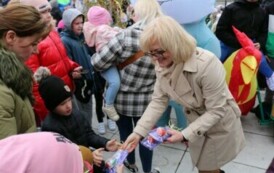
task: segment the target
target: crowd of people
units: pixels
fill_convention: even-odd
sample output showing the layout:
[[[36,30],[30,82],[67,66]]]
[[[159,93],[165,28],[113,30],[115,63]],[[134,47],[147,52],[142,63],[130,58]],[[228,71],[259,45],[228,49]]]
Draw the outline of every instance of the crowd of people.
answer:
[[[126,27],[114,26],[114,19],[110,10],[98,5],[86,9],[87,15],[83,9],[83,1],[27,0],[1,1],[0,16],[0,154],[1,159],[0,172],[24,172],[28,173],[41,172],[88,172],[101,173],[106,172],[105,162],[103,158],[103,151],[115,152],[121,149],[129,152],[123,164],[117,167],[116,172],[122,173],[124,168],[131,172],[160,173],[158,169],[152,168],[153,152],[139,142],[156,126],[168,124],[162,118],[169,115],[168,105],[172,101],[184,110],[184,117],[187,121],[187,126],[166,131],[169,135],[165,142],[172,143],[184,142],[188,144],[193,165],[197,168],[199,173],[224,173],[223,166],[234,159],[246,145],[240,117],[242,113],[226,82],[226,72],[223,64],[231,54],[242,47],[233,32],[232,25],[247,35],[261,54],[261,60],[258,68],[259,78],[266,83],[266,95],[265,102],[272,102],[274,86],[273,60],[274,54],[274,31],[273,26],[274,2],[262,3],[258,0],[238,0],[224,7],[215,9],[219,13],[218,20],[207,23],[207,18],[211,13],[204,14],[199,20],[182,23],[164,13],[158,0],[138,0],[124,9],[123,20],[127,15]],[[104,118],[106,116],[108,129],[114,131],[118,127],[120,141],[100,136],[106,133]],[[94,95],[98,122],[98,135],[93,130],[92,123],[93,109],[92,95]],[[139,156],[141,161],[142,171],[136,163],[135,148],[139,145]]]

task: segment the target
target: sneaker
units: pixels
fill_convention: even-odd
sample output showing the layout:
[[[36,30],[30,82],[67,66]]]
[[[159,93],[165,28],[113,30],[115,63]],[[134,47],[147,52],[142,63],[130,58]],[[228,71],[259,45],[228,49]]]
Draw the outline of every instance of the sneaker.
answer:
[[[114,131],[116,130],[116,124],[113,120],[109,119],[108,118],[107,122],[109,130]]]
[[[98,133],[102,135],[106,133],[105,126],[104,122],[100,123],[98,123]]]
[[[266,78],[266,82],[268,87],[271,91],[274,91],[274,73],[273,73],[270,78]]]
[[[119,119],[119,116],[115,109],[113,105],[105,105],[105,107],[104,105],[102,109],[103,111],[111,120],[116,121]]]
[[[126,159],[124,162],[125,163],[123,163],[126,168],[132,173],[138,173],[138,167],[135,165],[130,165]]]
[[[149,173],[160,173],[160,172],[159,168],[153,168],[153,170]]]

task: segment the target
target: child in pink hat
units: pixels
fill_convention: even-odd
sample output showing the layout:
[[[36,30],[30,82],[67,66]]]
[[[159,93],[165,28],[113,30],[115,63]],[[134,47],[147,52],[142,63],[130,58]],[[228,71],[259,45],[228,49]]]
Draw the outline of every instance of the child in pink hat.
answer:
[[[59,33],[62,32],[65,27],[64,22],[63,20],[60,20],[57,25],[57,29]]]
[[[0,156],[1,160],[0,165],[0,172],[3,173],[69,173],[83,173],[83,162],[82,155],[80,151],[78,146],[63,136],[57,133],[45,132],[37,132],[33,133],[11,136],[0,141]]]
[[[101,48],[113,38],[121,29],[119,28],[113,28],[110,26],[112,23],[112,18],[109,12],[105,8],[98,6],[94,6],[89,9],[87,14],[88,22],[85,22],[84,25],[83,30],[86,42],[89,47],[95,47],[97,52],[101,50]],[[107,82],[108,86],[105,93],[103,110],[106,115],[111,119],[115,121],[119,120],[119,116],[114,107],[114,102],[118,91],[120,86],[120,80],[119,73],[115,65],[113,65],[106,70],[101,73]]]

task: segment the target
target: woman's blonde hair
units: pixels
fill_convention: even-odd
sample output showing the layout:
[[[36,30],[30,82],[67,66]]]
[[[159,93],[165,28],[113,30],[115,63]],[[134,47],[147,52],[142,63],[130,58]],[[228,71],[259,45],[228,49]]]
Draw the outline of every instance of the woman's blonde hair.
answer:
[[[141,22],[143,26],[147,24],[157,17],[162,16],[163,14],[161,10],[161,8],[157,0],[137,0],[137,1],[134,6],[134,14],[137,16],[138,22]]]
[[[0,39],[2,39],[6,32],[10,30],[14,31],[18,37],[26,37],[31,36],[37,34],[41,35],[41,37],[45,37],[49,32],[50,31],[48,27],[47,28],[47,23],[43,20],[40,14],[34,7],[30,6],[23,5],[18,3],[13,3],[0,10]]]
[[[172,18],[167,16],[163,16],[159,17],[154,20],[144,28],[144,30],[141,35],[140,42],[141,49],[145,52],[151,51],[150,50],[153,44],[158,43],[161,47],[162,49],[167,51],[171,53],[174,63],[177,63],[184,62],[191,57],[194,52],[196,48],[196,42],[194,38],[184,30],[184,28],[177,22]]]

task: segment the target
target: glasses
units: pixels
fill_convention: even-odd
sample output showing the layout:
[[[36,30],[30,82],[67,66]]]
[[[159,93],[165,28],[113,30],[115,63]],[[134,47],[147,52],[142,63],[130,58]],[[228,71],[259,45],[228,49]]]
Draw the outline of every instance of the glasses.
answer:
[[[147,56],[154,57],[158,57],[156,58],[160,59],[164,58],[164,53],[167,51],[160,49],[156,49],[156,50],[151,51],[153,52],[146,52],[145,55]]]

